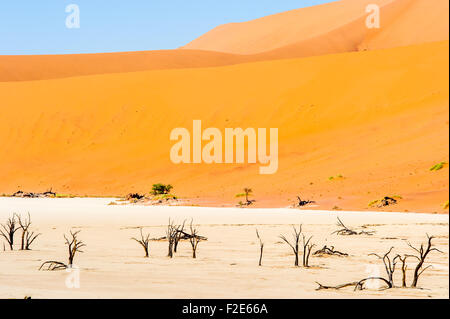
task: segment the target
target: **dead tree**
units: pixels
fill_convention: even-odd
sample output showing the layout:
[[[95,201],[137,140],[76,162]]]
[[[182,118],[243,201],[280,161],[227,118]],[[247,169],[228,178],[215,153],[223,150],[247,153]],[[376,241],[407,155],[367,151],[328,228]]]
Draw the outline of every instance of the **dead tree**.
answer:
[[[30,214],[28,212],[28,218],[21,219],[23,218],[20,215],[16,214],[17,218],[17,220],[22,231],[21,240],[21,250],[30,250],[30,247],[32,243],[40,234],[35,234],[34,232],[30,232],[31,220]]]
[[[425,248],[423,242],[421,245],[419,249],[414,247],[409,243],[408,242],[408,246],[418,253],[418,257],[417,255],[407,255],[409,256],[417,259],[418,260],[418,264],[416,266],[414,270],[414,274],[413,281],[411,286],[412,288],[416,288],[420,275],[426,270],[431,267],[431,265],[427,266],[428,267],[423,268],[423,264],[425,263],[426,258],[430,252],[435,251],[442,253],[444,252],[432,247],[432,239],[435,237],[427,235],[427,247]]]
[[[1,224],[0,233],[1,236],[5,238],[8,243],[10,247],[10,250],[13,250],[14,240],[14,235],[16,231],[20,229],[20,228],[16,223],[16,219],[14,214],[13,217],[9,218],[5,224]]]
[[[140,234],[141,238],[139,239],[133,237],[130,239],[134,240],[140,244],[143,248],[145,252],[145,257],[149,258],[149,248],[150,234],[148,234],[144,237],[142,230],[142,228],[140,228]]]
[[[303,245],[303,267],[307,268],[308,266],[309,268],[309,259],[311,252],[312,248],[316,245],[313,244],[310,244],[310,242],[313,236],[309,237],[310,238],[306,240],[306,239],[305,235],[302,235]]]
[[[317,256],[328,255],[347,256],[349,255],[346,253],[341,252],[334,249],[334,246],[328,247],[325,245],[323,248],[314,252],[313,255]]]
[[[176,227],[176,233],[174,239],[173,250],[175,254],[177,251],[178,244],[181,239],[182,239],[184,231],[185,223],[187,221],[183,221],[183,224]]]
[[[190,238],[189,238],[192,248],[192,253],[193,253],[192,257],[195,258],[196,258],[196,254],[197,248],[198,245],[201,240],[201,238],[202,237],[198,236],[198,232],[196,228],[193,226],[193,222],[191,220],[190,227]]]
[[[68,258],[68,266],[72,266],[74,258],[77,252],[83,252],[80,248],[87,246],[80,240],[78,240],[77,236],[80,231],[72,232],[71,230],[70,233],[71,238],[69,239],[68,239],[65,234],[64,237],[66,241],[66,245],[68,246],[69,257]]]
[[[337,221],[337,226],[342,227],[331,234],[333,234],[350,236],[351,235],[373,235],[374,231],[362,231],[358,232],[354,230],[349,228],[341,221],[339,217],[337,217],[338,223]]]
[[[386,273],[388,277],[388,282],[390,283],[391,287],[394,287],[394,284],[393,277],[396,267],[398,256],[395,256],[392,260],[390,256],[389,256],[391,252],[394,247],[391,247],[388,252],[381,256],[377,254],[373,253],[369,254],[370,257],[372,255],[377,257],[382,260],[385,267]]]
[[[170,218],[169,221],[166,232],[166,237],[168,241],[168,257],[173,258],[173,250],[174,246],[175,238],[177,235],[177,231],[175,226],[174,228],[173,222]]]
[[[80,248],[87,246],[80,240],[78,240],[77,236],[80,231],[74,232],[70,231],[70,240],[64,233],[65,243],[68,247],[68,263],[67,265],[62,262],[56,261],[46,261],[39,266],[39,270],[59,270],[64,269],[71,268],[73,264],[73,261],[77,252],[83,252]]]
[[[297,267],[299,264],[299,260],[298,256],[299,252],[299,243],[300,237],[302,230],[302,225],[299,225],[299,229],[297,230],[295,226],[293,226],[294,232],[294,240],[292,243],[288,241],[286,237],[282,235],[280,237],[283,241],[287,243],[292,249],[294,253],[295,257],[295,260],[294,265]]]
[[[264,243],[263,243],[258,231],[258,229],[256,229],[256,234],[259,241],[260,250],[259,263],[259,264],[257,265],[262,266],[262,259],[263,255]]]

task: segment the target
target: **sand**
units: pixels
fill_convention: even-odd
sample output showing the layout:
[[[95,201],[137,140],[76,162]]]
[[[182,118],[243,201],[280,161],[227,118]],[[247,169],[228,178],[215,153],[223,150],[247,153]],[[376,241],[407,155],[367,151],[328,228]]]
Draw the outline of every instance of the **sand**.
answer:
[[[219,26],[181,48],[186,49],[198,49],[239,54],[253,54],[287,56],[306,56],[396,47],[435,41],[448,40],[449,34],[448,27],[449,23],[448,0],[341,0],[321,5],[284,12],[241,23],[232,23]],[[380,8],[380,29],[368,29],[365,22],[368,15],[365,8],[369,4],[377,4]]]
[[[448,166],[437,172],[430,172],[429,168],[442,161],[448,162],[448,41],[399,48],[296,59],[250,63],[224,67],[166,70],[97,75],[50,80],[0,83],[3,110],[0,119],[0,192],[9,194],[18,190],[38,192],[53,188],[56,193],[98,196],[123,196],[130,192],[149,193],[152,183],[172,183],[175,195],[201,201],[201,205],[236,205],[235,195],[245,187],[252,187],[257,207],[285,207],[293,203],[296,195],[317,201],[317,209],[367,210],[369,202],[385,196],[399,195],[403,198],[398,205],[387,210],[449,213],[441,207],[448,199]],[[169,139],[170,131],[178,126],[192,130],[192,119],[201,119],[204,127],[215,127],[221,130],[227,127],[279,128],[279,170],[274,175],[258,175],[258,164],[175,165],[170,160],[169,153],[173,143]],[[330,181],[330,176],[343,175],[345,179]]]
[[[33,229],[42,233],[30,251],[0,251],[0,298],[22,298],[27,295],[33,298],[297,298],[404,298],[449,298],[448,215],[363,212],[304,211],[289,209],[250,209],[183,207],[107,206],[112,199],[25,199],[0,198],[0,218],[2,222],[13,212],[24,214],[31,212]],[[357,293],[350,288],[337,291],[316,291],[317,281],[327,285],[334,285],[363,278],[378,271],[384,275],[381,262],[367,253],[383,253],[393,246],[395,253],[412,253],[406,242],[417,245],[426,239],[425,233],[437,236],[433,243],[445,253],[431,253],[428,262],[434,266],[425,272],[419,282],[419,289],[396,289],[380,291],[374,288]],[[143,249],[129,238],[138,235],[137,227],[142,227],[154,237],[164,236],[169,216],[177,221],[193,218],[201,234],[208,237],[208,241],[200,242],[197,260],[192,259],[190,244],[182,241],[178,252],[173,259],[167,258],[167,242],[150,242],[150,258],[144,258]],[[291,224],[302,224],[305,234],[314,236],[312,240],[319,248],[326,244],[350,255],[349,257],[311,257],[309,269],[293,267],[294,259],[289,247],[278,238],[281,233],[291,237]],[[80,269],[80,288],[66,288],[65,281],[68,275],[65,271],[38,271],[40,264],[46,260],[65,260],[66,256],[63,235],[71,229],[81,230],[79,236],[87,245],[82,253],[76,256],[76,264]],[[363,225],[377,232],[372,236],[340,236],[330,234],[337,228],[335,224],[337,215],[349,226],[361,230]],[[259,247],[254,233],[257,227],[265,243],[265,250],[262,267],[258,267]],[[395,276],[396,283],[400,284],[402,278]]]

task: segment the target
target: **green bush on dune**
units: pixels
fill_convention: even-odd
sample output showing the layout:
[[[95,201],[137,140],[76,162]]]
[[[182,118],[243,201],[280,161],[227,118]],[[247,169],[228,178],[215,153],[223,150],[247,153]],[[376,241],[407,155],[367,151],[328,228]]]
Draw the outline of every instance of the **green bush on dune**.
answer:
[[[448,163],[446,162],[441,162],[437,164],[436,164],[429,169],[431,171],[437,171],[445,167]]]
[[[153,184],[152,190],[150,193],[153,195],[159,195],[170,194],[170,192],[173,188],[173,186],[169,184],[166,185],[161,183],[156,183],[158,184]]]

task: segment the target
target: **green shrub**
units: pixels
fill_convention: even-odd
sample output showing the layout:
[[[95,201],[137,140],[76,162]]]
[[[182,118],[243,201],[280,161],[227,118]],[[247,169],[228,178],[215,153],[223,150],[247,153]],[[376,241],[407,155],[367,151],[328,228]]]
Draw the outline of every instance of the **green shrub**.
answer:
[[[170,192],[173,188],[173,186],[169,184],[166,185],[161,183],[156,183],[158,184],[153,184],[151,194],[156,195],[170,194]]]
[[[430,171],[437,171],[445,167],[448,163],[446,162],[441,162],[437,164],[436,164],[430,168]]]

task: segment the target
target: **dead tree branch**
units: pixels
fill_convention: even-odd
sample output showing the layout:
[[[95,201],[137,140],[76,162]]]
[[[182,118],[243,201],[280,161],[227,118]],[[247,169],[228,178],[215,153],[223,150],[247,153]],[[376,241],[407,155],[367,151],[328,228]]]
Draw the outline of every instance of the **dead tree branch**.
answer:
[[[393,277],[395,270],[397,262],[398,256],[395,256],[391,261],[391,257],[389,255],[393,249],[395,247],[391,247],[388,252],[381,256],[377,254],[373,253],[369,254],[369,256],[375,256],[382,260],[385,267],[386,273],[388,277],[388,282],[390,283],[391,287],[394,287]]]
[[[309,267],[309,259],[311,252],[312,248],[316,245],[311,243],[310,242],[313,236],[309,237],[310,238],[306,240],[306,239],[305,235],[302,235],[303,245],[303,267]]]
[[[173,224],[173,222],[169,217],[169,221],[166,232],[166,237],[168,241],[168,257],[173,258],[173,251],[175,239],[176,235],[177,237],[177,232],[176,228]]]
[[[184,230],[185,224],[186,221],[184,220],[182,225],[178,225],[176,228],[176,233],[174,239],[173,250],[175,254],[177,251],[178,244],[180,241],[182,239]]]
[[[259,234],[258,229],[256,229],[256,234],[259,241],[260,250],[259,263],[259,264],[257,265],[262,266],[262,260],[263,254],[264,244]]]

